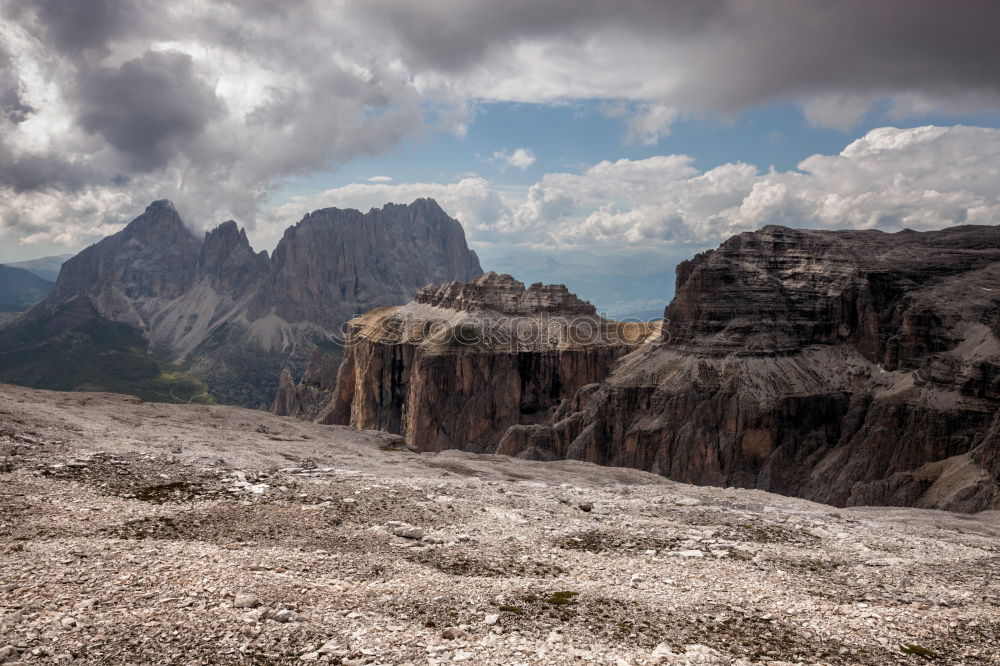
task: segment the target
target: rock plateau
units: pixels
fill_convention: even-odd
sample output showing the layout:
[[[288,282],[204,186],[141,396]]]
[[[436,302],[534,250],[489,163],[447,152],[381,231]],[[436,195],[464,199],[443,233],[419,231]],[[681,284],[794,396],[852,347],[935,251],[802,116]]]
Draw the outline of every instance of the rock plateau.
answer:
[[[332,398],[319,415],[319,421],[403,434],[409,445],[424,452],[454,448],[493,453],[507,428],[546,422],[556,408],[583,386],[604,379],[615,361],[651,332],[650,326],[640,324],[623,325],[599,317],[593,306],[577,298],[562,286],[524,285],[508,275],[486,274],[467,284],[456,282],[423,288],[409,305],[376,310],[349,323],[349,335]]]
[[[497,312],[527,323],[557,311],[583,322],[594,315],[558,288],[536,285],[525,291],[510,279],[488,275],[470,284],[425,289],[406,307],[375,311],[351,323],[352,344],[340,370],[334,397],[322,419],[400,433],[418,450],[457,448],[552,460],[565,458],[645,470],[688,483],[757,488],[836,505],[900,505],[974,511],[1000,507],[1000,227],[966,226],[932,232],[814,231],[771,226],[738,236],[677,266],[677,294],[666,309],[661,327],[639,345],[622,346],[598,334],[581,346],[547,341],[530,349],[475,335],[476,312]],[[455,344],[462,336],[425,335],[419,343],[397,332],[397,321],[443,320],[442,331],[470,328],[472,344]],[[611,324],[592,319],[602,331]]]

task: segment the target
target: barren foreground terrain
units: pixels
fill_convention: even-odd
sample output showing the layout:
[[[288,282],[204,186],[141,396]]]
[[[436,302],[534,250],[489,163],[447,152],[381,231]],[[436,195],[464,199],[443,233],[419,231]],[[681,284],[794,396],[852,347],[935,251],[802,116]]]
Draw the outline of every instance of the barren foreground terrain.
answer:
[[[878,508],[840,509],[756,491],[686,486],[643,472],[571,462],[539,463],[456,452],[416,455],[390,435],[313,424],[233,407],[151,404],[120,395],[46,392],[0,385],[0,663],[116,663],[553,664],[574,663],[617,664],[1000,664],[1000,513],[963,515],[921,510]]]

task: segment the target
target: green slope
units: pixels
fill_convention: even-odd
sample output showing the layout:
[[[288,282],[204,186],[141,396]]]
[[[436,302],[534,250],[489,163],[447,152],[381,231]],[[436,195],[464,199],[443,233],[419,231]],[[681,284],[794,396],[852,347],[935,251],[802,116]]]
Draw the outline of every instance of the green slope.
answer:
[[[49,311],[32,312],[13,324],[0,329],[0,381],[38,388],[72,391],[105,391],[135,395],[145,400],[164,402],[215,402],[203,383],[186,376],[181,368],[158,357],[150,351],[147,342],[139,331],[127,325],[108,320],[100,316],[86,298],[78,297]]]
[[[44,279],[27,270],[0,264],[0,311],[7,312],[24,310],[44,299],[53,288],[54,283]]]

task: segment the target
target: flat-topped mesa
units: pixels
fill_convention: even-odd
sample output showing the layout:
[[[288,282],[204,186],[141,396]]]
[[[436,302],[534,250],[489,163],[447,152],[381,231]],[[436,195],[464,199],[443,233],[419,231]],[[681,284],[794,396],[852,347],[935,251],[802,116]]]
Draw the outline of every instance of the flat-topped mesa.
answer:
[[[565,285],[546,285],[535,283],[528,287],[508,274],[489,272],[466,284],[456,281],[441,285],[428,285],[421,289],[414,298],[414,302],[441,308],[471,312],[490,311],[512,316],[530,316],[542,313],[552,313],[567,316],[596,316],[596,308],[568,291]]]
[[[455,448],[479,452],[493,452],[509,426],[538,423],[581,387],[604,379],[617,359],[653,334],[650,325],[612,322],[597,316],[595,308],[567,291],[563,285],[524,285],[510,276],[489,273],[465,284],[455,282],[423,288],[408,305],[377,309],[351,321],[333,399],[319,417],[319,421],[403,434],[410,445],[424,452]]]

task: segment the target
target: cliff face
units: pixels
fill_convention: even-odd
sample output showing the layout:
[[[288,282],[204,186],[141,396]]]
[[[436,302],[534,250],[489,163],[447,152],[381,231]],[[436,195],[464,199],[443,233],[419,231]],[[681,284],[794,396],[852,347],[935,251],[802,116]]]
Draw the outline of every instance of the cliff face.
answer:
[[[504,350],[498,344],[445,344],[442,330],[476,332],[475,311],[507,312],[504,321],[534,322],[551,312],[570,312],[580,323],[593,317],[592,310],[553,287],[512,288],[507,278],[489,275],[469,285],[452,284],[421,291],[407,307],[377,311],[351,322],[351,340],[332,401],[322,417],[328,421],[401,433],[419,450],[458,448],[540,459],[566,458],[647,470],[687,483],[753,487],[837,505],[886,504],[975,511],[1000,505],[1000,227],[962,227],[927,233],[836,232],[797,230],[774,226],[739,236],[678,266],[677,292],[658,330],[638,346],[617,346],[600,336],[588,345],[545,344]],[[423,338],[417,343],[403,323],[416,320]]]
[[[273,253],[273,271],[253,304],[258,312],[273,312],[287,321],[312,321],[328,326],[339,325],[353,317],[378,306],[407,303],[424,284],[453,280],[468,281],[483,273],[475,253],[468,249],[461,224],[447,215],[433,200],[419,199],[408,206],[392,204],[363,214],[356,210],[326,209],[315,211],[287,230]]]
[[[1000,506],[996,457],[1000,400],[1000,343],[997,338],[1000,309],[1000,227],[963,227],[928,233],[827,232],[768,227],[758,232],[742,234],[678,267],[677,296],[666,309],[661,338],[628,356],[605,383],[577,393],[555,420],[530,434],[558,456],[641,468],[689,483],[754,487],[838,505],[881,504],[934,507],[970,511]]]
[[[454,448],[492,453],[509,426],[543,422],[561,403],[586,384],[604,379],[614,361],[650,332],[640,325],[625,326],[599,318],[590,304],[581,301],[561,286],[524,285],[508,276],[488,273],[467,284],[455,283],[422,289],[407,306],[376,310],[349,323],[349,336],[333,397],[320,416],[321,421],[402,434],[410,446],[426,452]]]
[[[344,323],[356,314],[381,305],[405,303],[424,283],[452,279],[470,279],[481,273],[476,255],[467,248],[462,227],[431,200],[421,199],[409,205],[390,204],[365,214],[353,210],[325,209],[313,212],[287,231],[272,256],[253,252],[245,232],[230,220],[198,239],[186,228],[170,201],[156,201],[121,231],[84,250],[64,264],[53,293],[33,311],[32,317],[49,316],[75,297],[87,298],[101,318],[136,328],[152,350],[185,368],[191,375],[205,381],[215,398],[223,402],[255,406],[270,406],[283,366],[294,375],[301,373],[317,343],[335,354],[330,338],[337,338]],[[298,405],[320,401],[305,388]]]

